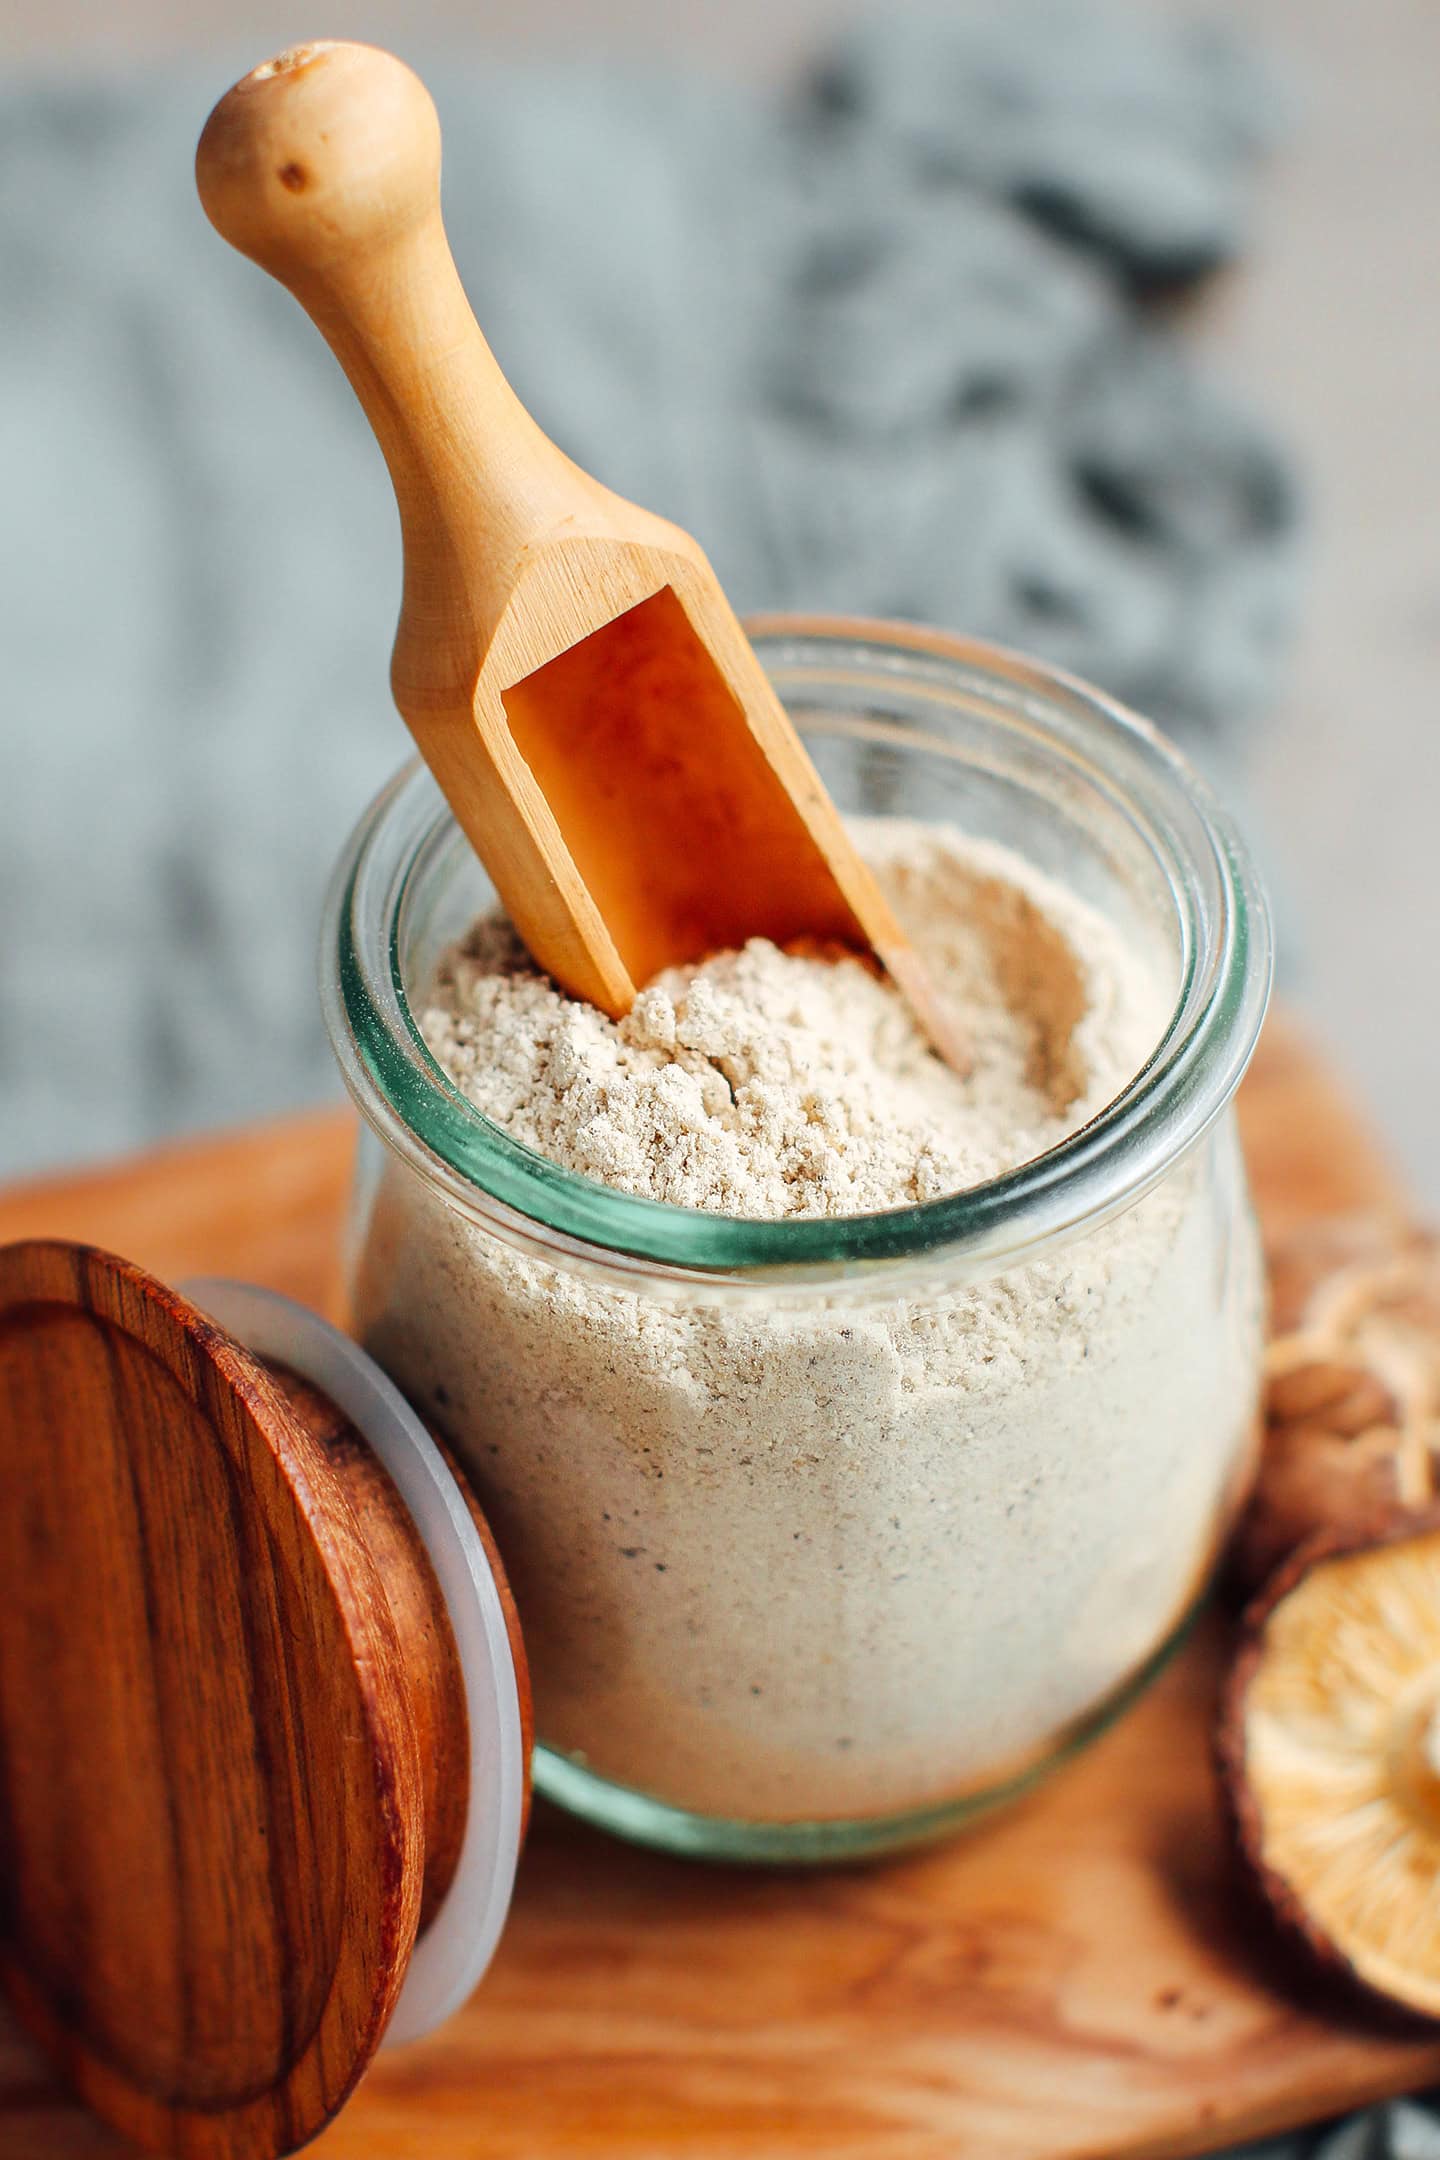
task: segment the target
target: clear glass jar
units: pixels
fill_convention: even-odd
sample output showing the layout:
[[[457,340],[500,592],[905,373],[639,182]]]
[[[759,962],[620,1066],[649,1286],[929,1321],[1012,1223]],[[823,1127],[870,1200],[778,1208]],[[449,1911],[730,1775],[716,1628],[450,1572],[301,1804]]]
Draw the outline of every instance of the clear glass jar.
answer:
[[[751,626],[758,651],[842,809],[942,821],[1007,845],[1078,893],[1164,968],[1174,1011],[1152,1058],[1114,1103],[1058,1148],[975,1191],[874,1216],[758,1222],[674,1209],[607,1189],[535,1156],[474,1110],[428,1056],[411,1010],[441,951],[494,897],[423,767],[403,771],[362,821],[335,879],[325,931],[323,992],[333,1046],[366,1123],[353,1217],[350,1275],[358,1336],[451,1443],[483,1499],[513,1580],[536,1689],[538,1789],[605,1828],[680,1852],[797,1861],[873,1851],[933,1836],[1011,1792],[1098,1730],[1158,1666],[1193,1610],[1249,1474],[1262,1342],[1261,1262],[1230,1106],[1269,996],[1270,934],[1265,899],[1228,819],[1158,734],[1082,684],[993,648],[903,626],[773,617]]]

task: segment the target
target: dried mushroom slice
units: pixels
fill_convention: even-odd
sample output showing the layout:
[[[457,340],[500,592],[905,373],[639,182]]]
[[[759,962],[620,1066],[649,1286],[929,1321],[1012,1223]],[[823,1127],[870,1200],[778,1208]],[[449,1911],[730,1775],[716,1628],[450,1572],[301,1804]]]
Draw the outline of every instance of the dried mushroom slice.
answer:
[[[1401,1509],[1411,1498],[1404,1475],[1400,1408],[1373,1374],[1355,1365],[1305,1364],[1272,1379],[1267,1390],[1262,1458],[1250,1501],[1234,1533],[1229,1560],[1229,1577],[1245,1597],[1252,1596],[1287,1555],[1316,1532],[1372,1522]]]
[[[1440,2019],[1440,1513],[1393,1524],[1364,1543],[1315,1541],[1295,1554],[1251,1612],[1225,1695],[1219,1738],[1219,1762],[1242,1853],[1277,1918],[1325,1963],[1407,2012]]]
[[[1230,1550],[1230,1576],[1245,1593],[1253,1593],[1283,1557],[1316,1531],[1360,1526],[1398,1508],[1425,1508],[1440,1489],[1440,1247],[1433,1238],[1366,1219],[1318,1225],[1298,1233],[1271,1256],[1274,1333],[1268,1352],[1264,1450],[1255,1489]]]
[[[1333,1306],[1336,1284],[1343,1302],[1351,1284],[1373,1279],[1416,1243],[1413,1231],[1390,1215],[1376,1213],[1324,1218],[1300,1225],[1268,1251],[1273,1332],[1279,1337],[1297,1333]]]

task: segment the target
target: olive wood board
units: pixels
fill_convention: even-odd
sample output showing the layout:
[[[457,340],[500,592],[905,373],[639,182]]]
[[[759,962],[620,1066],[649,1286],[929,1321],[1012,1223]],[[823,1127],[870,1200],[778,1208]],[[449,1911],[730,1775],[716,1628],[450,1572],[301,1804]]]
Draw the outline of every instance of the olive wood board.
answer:
[[[425,2044],[383,2056],[313,2152],[339,2160],[772,2160],[800,2154],[847,2160],[1161,2160],[1273,2132],[1440,2079],[1440,2036],[1389,2029],[1308,1990],[1279,1962],[1231,1873],[1214,1794],[1207,1735],[1225,1631],[1214,1614],[1143,1700],[1106,1736],[1013,1809],[941,1848],[860,1868],[810,1873],[718,1870],[645,1854],[538,1809],[510,1922],[493,1968],[463,2013]],[[115,1167],[0,1192],[0,1238],[59,1234],[106,1244],[171,1280],[199,1270],[249,1277],[336,1311],[339,1237],[353,1142],[352,1120],[336,1111],[170,1148]],[[1267,1235],[1324,1214],[1404,1207],[1390,1168],[1322,1061],[1289,1021],[1272,1021],[1242,1096],[1246,1141]],[[0,2155],[5,2160],[112,2160],[123,2149],[72,2105],[0,2013]]]

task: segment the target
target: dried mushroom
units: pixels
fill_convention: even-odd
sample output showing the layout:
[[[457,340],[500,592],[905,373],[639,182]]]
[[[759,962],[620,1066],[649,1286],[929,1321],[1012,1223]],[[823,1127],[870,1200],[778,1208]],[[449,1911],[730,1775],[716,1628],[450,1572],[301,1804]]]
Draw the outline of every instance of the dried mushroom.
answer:
[[[1272,1255],[1273,1335],[1268,1354],[1265,1438],[1256,1488],[1231,1545],[1231,1575],[1246,1594],[1252,1593],[1290,1551],[1318,1530],[1355,1528],[1391,1512],[1424,1508],[1440,1487],[1440,1243],[1365,1219],[1303,1231]]]
[[[1395,1524],[1362,1543],[1319,1539],[1294,1554],[1246,1617],[1245,1636],[1226,1688],[1219,1738],[1220,1766],[1242,1853],[1277,1918],[1327,1965],[1409,2012],[1440,2019],[1440,1512]]]

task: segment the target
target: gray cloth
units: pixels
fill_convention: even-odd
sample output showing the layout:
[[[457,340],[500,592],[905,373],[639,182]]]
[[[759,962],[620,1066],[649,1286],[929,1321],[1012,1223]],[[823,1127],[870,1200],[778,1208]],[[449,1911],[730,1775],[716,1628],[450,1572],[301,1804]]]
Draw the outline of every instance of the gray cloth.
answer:
[[[1220,37],[1111,16],[1078,0],[993,1],[855,32],[783,105],[690,80],[440,62],[428,69],[445,121],[447,209],[460,266],[500,358],[544,424],[608,481],[696,531],[740,606],[813,606],[924,618],[1030,647],[1099,680],[1221,758],[1270,696],[1290,601],[1296,516],[1289,470],[1262,433],[1196,372],[1152,298],[1234,254],[1271,108],[1246,58]],[[315,923],[326,873],[362,804],[410,748],[385,687],[400,568],[388,481],[354,400],[296,305],[214,237],[197,208],[188,172],[196,127],[227,74],[0,92],[0,283],[6,296],[0,423],[8,499],[0,603],[9,713],[0,796],[0,1169],[12,1172],[322,1095],[334,1085],[313,989]]]
[[[1440,2160],[1440,2117],[1435,2106],[1407,2100],[1376,2107],[1312,2134],[1274,2140],[1232,2152],[1229,2160]]]
[[[855,117],[920,173],[942,182],[967,184],[1021,209],[1059,236],[1090,249],[1139,291],[1180,287],[1234,259],[1243,242],[1253,168],[1276,132],[1276,92],[1268,76],[1229,32],[1203,19],[1146,27],[1131,12],[1061,0],[970,0],[947,13],[942,34],[896,36],[891,19],[874,17],[817,67],[815,85],[829,110]]]

